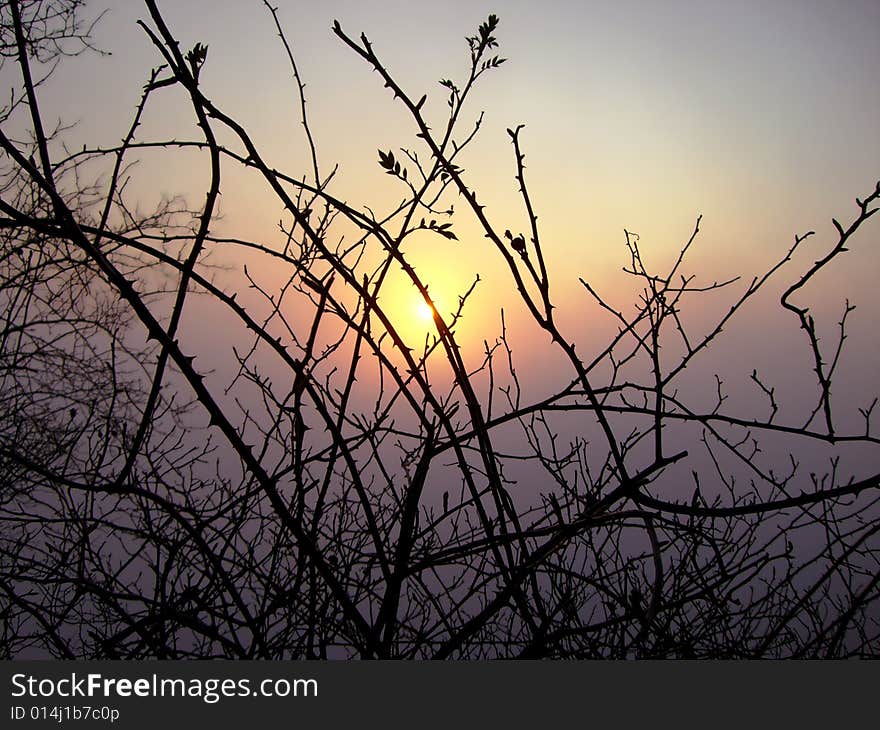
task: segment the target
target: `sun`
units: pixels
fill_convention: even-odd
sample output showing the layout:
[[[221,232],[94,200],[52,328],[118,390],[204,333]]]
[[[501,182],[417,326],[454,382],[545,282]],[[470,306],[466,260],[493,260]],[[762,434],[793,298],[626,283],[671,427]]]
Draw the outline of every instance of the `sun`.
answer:
[[[433,321],[434,312],[431,306],[421,298],[415,303],[416,314],[417,318],[422,321],[427,322]]]

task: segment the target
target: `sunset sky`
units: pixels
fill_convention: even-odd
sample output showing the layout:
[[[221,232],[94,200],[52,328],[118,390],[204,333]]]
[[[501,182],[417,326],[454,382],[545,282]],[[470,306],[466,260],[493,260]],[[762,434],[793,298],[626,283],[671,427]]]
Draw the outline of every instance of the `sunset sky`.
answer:
[[[880,0],[270,0],[159,0],[85,0],[84,16],[98,19],[85,49],[64,15],[80,1],[4,3],[0,34],[0,228],[0,295],[8,305],[0,331],[0,518],[13,528],[0,542],[0,609],[11,617],[0,650],[94,657],[617,657],[747,657],[877,654],[880,625]],[[318,160],[302,122],[300,77]]]
[[[418,148],[412,123],[373,73],[330,32],[335,18],[353,37],[364,31],[391,72],[414,98],[428,93],[427,114],[439,126],[447,107],[438,79],[463,77],[468,53],[463,39],[492,11],[500,16],[499,51],[509,62],[480,81],[469,107],[472,119],[485,110],[484,128],[464,159],[468,179],[498,229],[526,230],[526,220],[516,193],[513,155],[505,129],[522,123],[528,177],[564,323],[572,332],[585,327],[586,299],[576,277],[584,276],[621,308],[633,301],[620,270],[627,260],[622,229],[639,232],[646,261],[665,268],[702,213],[702,234],[689,266],[704,282],[741,274],[746,282],[781,256],[796,234],[814,228],[818,233],[789,272],[793,278],[832,243],[831,218],[851,219],[854,198],[871,192],[880,172],[880,92],[880,4],[869,0],[842,2],[490,2],[301,2],[275,1],[306,84],[310,116],[324,170],[341,165],[331,192],[352,204],[381,210],[402,195],[376,165],[377,149]],[[298,175],[309,169],[290,73],[270,16],[260,0],[190,0],[158,3],[183,49],[206,42],[210,54],[201,79],[207,95],[242,122],[276,167]],[[122,138],[149,69],[161,60],[135,20],[149,16],[139,0],[93,3],[92,11],[111,6],[95,33],[97,46],[113,53],[112,58],[81,57],[64,66],[43,93],[44,114],[81,122],[71,135],[75,145],[104,143]],[[497,335],[501,305],[514,320],[523,313],[499,259],[463,210],[454,219],[460,243],[430,240],[408,252],[448,308],[477,272],[485,280],[476,294],[467,333],[473,343]],[[866,379],[880,363],[873,321],[880,307],[874,283],[880,267],[877,226],[858,239],[859,250],[828,271],[823,287],[810,293],[838,309],[847,293],[861,306],[855,327],[870,343],[858,365]],[[145,206],[175,192],[200,202],[208,165],[196,155],[144,155],[131,189]],[[280,211],[256,179],[229,174],[224,183],[221,230],[254,238],[274,234]],[[139,138],[197,137],[190,109],[177,89],[151,107]],[[410,290],[400,292],[401,307],[411,307],[414,328],[423,327]],[[766,313],[752,311],[743,321],[762,324]],[[611,327],[598,313],[590,325]],[[789,318],[774,305],[773,317]]]

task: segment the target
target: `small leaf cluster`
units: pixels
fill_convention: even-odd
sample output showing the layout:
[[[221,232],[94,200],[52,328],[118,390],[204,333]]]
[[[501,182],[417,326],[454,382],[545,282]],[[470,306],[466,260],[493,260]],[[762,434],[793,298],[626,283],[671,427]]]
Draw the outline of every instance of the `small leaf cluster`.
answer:
[[[476,66],[487,50],[498,47],[497,39],[493,34],[498,26],[499,20],[496,15],[491,14],[486,21],[479,26],[477,35],[468,37],[467,41],[471,52],[472,63]],[[478,74],[492,68],[496,68],[507,60],[496,55],[485,60],[479,65]]]
[[[450,230],[452,225],[451,223],[438,223],[435,219],[431,219],[427,224],[425,218],[422,218],[418,228],[431,230],[450,240],[458,240],[456,235]]]
[[[492,35],[497,28],[499,23],[499,19],[495,14],[490,14],[485,22],[480,25],[478,29],[478,35],[466,38],[472,53],[476,56],[481,55],[486,49],[497,47],[497,39]]]
[[[507,60],[496,55],[482,63],[480,69],[484,71],[491,68],[496,68],[498,67]]]
[[[201,43],[197,42],[191,50],[187,52],[186,59],[190,66],[192,73],[195,78],[198,78],[199,72],[205,61],[207,56],[208,46]]]
[[[406,181],[408,178],[407,168],[401,166],[399,160],[396,160],[392,151],[385,152],[378,150],[380,166],[389,174]]]
[[[448,79],[442,79],[439,83],[449,90],[448,106],[454,107],[456,101],[460,95],[460,91],[457,85],[452,81]]]

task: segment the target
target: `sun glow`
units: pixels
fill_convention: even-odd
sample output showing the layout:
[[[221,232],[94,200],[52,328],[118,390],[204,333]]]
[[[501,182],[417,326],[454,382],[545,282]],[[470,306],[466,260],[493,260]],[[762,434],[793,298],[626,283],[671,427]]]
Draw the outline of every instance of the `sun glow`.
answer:
[[[434,312],[433,308],[426,302],[423,299],[419,298],[415,305],[416,315],[419,320],[425,322],[430,322],[433,320]]]
[[[455,316],[460,306],[460,298],[467,289],[454,278],[461,275],[462,265],[457,267],[446,260],[421,259],[416,261],[424,284],[428,287],[431,303],[427,302],[418,289],[405,275],[397,271],[390,272],[384,284],[379,303],[389,317],[398,335],[412,348],[421,350],[427,337],[429,341],[439,337],[436,319],[439,315],[447,327],[452,326],[460,346],[465,347],[468,335],[462,323],[480,325],[478,314],[474,307],[468,308],[466,315],[472,315],[458,320]]]

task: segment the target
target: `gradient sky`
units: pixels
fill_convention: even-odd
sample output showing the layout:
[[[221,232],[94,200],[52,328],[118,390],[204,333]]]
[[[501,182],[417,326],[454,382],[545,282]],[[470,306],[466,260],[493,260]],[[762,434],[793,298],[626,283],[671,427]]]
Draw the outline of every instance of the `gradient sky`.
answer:
[[[880,90],[880,4],[876,0],[772,2],[463,2],[275,1],[308,88],[309,111],[325,170],[340,162],[335,195],[379,208],[400,196],[376,165],[376,150],[417,145],[410,122],[369,70],[329,30],[335,17],[352,36],[366,31],[380,57],[415,99],[428,92],[428,109],[439,123],[446,105],[438,79],[463,76],[468,54],[463,39],[492,11],[500,16],[500,53],[510,61],[484,79],[470,106],[472,117],[486,110],[485,126],[465,161],[467,176],[499,228],[526,229],[513,180],[513,158],[505,128],[523,122],[527,170],[559,299],[572,305],[560,315],[572,331],[585,325],[577,275],[585,276],[612,298],[625,281],[623,228],[640,233],[645,260],[665,266],[703,213],[702,238],[690,266],[704,281],[742,273],[748,281],[784,252],[795,234],[814,228],[819,234],[790,270],[793,277],[832,242],[830,218],[851,219],[854,198],[868,193],[880,175]],[[305,148],[285,58],[261,0],[168,0],[158,3],[184,49],[199,41],[211,49],[202,78],[207,94],[247,126],[269,159],[290,172],[305,171]],[[113,53],[112,58],[81,57],[66,65],[44,93],[44,112],[81,121],[72,138],[90,144],[122,138],[147,73],[160,59],[134,21],[148,15],[139,0],[97,1],[93,8],[111,7],[96,32],[97,45]],[[474,302],[483,316],[472,319],[476,339],[497,335],[499,306],[520,315],[508,278],[482,237],[465,219],[455,222],[462,243],[410,252],[441,298],[452,301],[474,272],[486,279]],[[875,225],[857,241],[860,251],[828,270],[824,290],[811,292],[838,305],[845,287],[861,307],[854,326],[869,342],[858,367],[867,381],[880,366],[874,322],[880,306],[874,282],[880,270],[880,233]],[[277,206],[251,181],[229,177],[224,187],[225,229],[253,237],[270,234],[279,219]],[[194,202],[202,199],[206,165],[178,154],[171,161],[144,159],[135,189],[146,205],[164,194],[187,193]],[[179,96],[151,109],[140,138],[196,135],[190,112]],[[749,326],[762,325],[763,312],[743,315]],[[754,339],[743,333],[740,345],[748,353]],[[631,296],[622,294],[615,303],[624,306]]]

